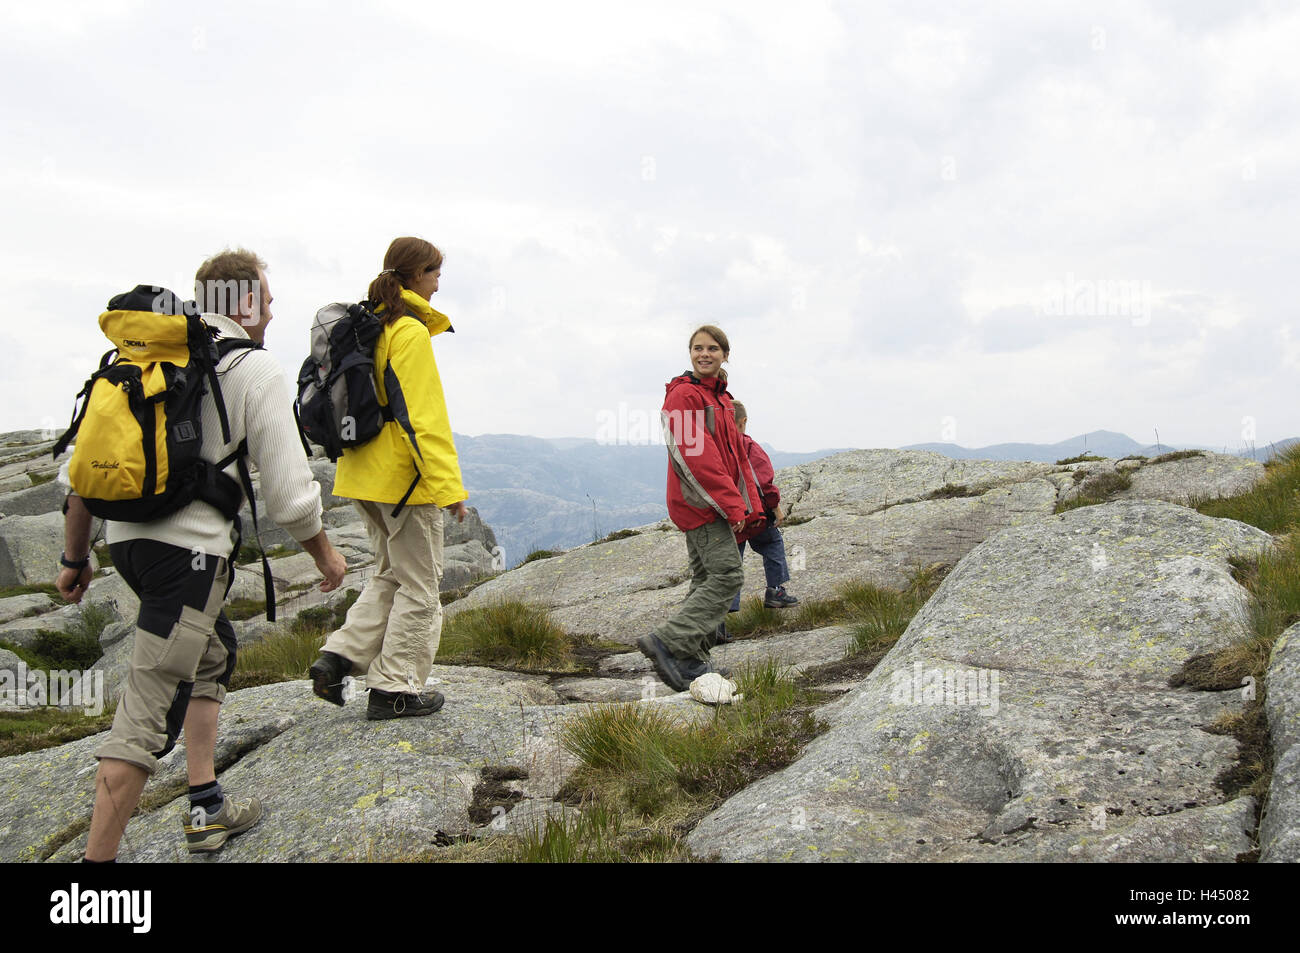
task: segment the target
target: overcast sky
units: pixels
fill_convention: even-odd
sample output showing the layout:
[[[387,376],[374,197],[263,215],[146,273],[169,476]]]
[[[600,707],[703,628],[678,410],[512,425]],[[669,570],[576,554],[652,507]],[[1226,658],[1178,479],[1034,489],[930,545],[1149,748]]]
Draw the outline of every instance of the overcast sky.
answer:
[[[50,2],[5,5],[0,40],[3,227],[0,431],[65,424],[80,385],[108,345],[94,322],[109,297],[138,283],[164,284],[189,296],[196,265],[226,245],[246,245],[265,257],[275,306],[266,344],[294,376],[306,352],[311,315],[324,303],[362,297],[392,237],[415,233],[446,254],[437,306],[457,327],[434,346],[455,431],[593,438],[620,420],[624,439],[638,440],[662,403],[664,382],[687,367],[687,337],[699,323],[719,324],[731,338],[731,392],[750,407],[751,434],[781,449],[1056,440],[1094,429],[1120,430],[1143,442],[1239,446],[1300,435],[1297,237],[1300,220],[1300,11],[1274,3],[776,3],[532,4],[371,2],[363,16],[349,3]]]

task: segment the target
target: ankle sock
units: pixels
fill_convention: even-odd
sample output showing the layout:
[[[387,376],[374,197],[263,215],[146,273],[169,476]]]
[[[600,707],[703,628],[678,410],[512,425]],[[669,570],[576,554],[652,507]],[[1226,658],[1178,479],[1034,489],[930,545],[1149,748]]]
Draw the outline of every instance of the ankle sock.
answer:
[[[206,813],[211,814],[218,812],[222,806],[223,794],[219,781],[214,781],[203,785],[189,787],[189,797],[191,810],[195,807],[202,807]]]

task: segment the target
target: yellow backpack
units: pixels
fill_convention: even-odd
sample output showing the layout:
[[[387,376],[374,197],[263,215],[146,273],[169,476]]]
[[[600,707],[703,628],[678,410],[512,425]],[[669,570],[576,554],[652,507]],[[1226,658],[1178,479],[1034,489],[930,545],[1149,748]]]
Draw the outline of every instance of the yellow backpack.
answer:
[[[76,439],[69,467],[70,484],[91,514],[104,519],[129,522],[149,522],[171,514],[198,500],[214,506],[226,519],[236,521],[246,493],[256,529],[257,518],[250,476],[243,459],[247,452],[246,440],[217,463],[202,459],[202,411],[205,394],[213,393],[225,445],[232,440],[216,370],[219,359],[234,350],[262,347],[246,338],[221,339],[202,319],[195,303],[182,301],[166,289],[143,285],[112,298],[98,325],[116,347],[105,354],[75,401],[72,423],[52,449],[56,458]],[[274,620],[274,594],[264,553],[264,574],[268,596],[268,618]],[[223,471],[232,464],[238,464],[239,482]]]

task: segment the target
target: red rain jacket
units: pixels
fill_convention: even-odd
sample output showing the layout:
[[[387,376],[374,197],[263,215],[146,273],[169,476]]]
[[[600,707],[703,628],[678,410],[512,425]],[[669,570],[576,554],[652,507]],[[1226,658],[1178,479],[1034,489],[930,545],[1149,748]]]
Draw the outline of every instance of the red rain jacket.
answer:
[[[767,528],[762,496],[735,422],[730,396],[721,378],[702,379],[688,371],[668,382],[661,418],[663,432],[668,451],[667,502],[670,519],[682,531],[694,529],[720,518],[729,523],[745,521],[746,525],[735,537],[741,542]]]
[[[768,455],[756,441],[747,434],[742,434],[742,442],[751,465],[767,511],[774,513],[780,499],[779,490],[774,481],[774,467]]]

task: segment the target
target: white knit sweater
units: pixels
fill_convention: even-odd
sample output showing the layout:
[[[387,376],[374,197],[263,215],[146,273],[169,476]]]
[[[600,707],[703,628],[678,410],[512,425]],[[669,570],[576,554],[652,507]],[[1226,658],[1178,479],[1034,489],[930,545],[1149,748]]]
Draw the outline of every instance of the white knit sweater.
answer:
[[[268,516],[300,542],[314,537],[322,529],[320,488],[307,463],[292,411],[293,397],[283,372],[271,354],[258,350],[238,350],[222,359],[217,369],[230,426],[231,442],[224,445],[215,402],[210,395],[204,399],[202,422],[202,458],[212,462],[219,461],[247,437],[250,460],[260,472],[261,491]],[[168,517],[148,523],[106,522],[105,536],[109,544],[139,538],[155,540],[216,556],[228,556],[234,541],[232,524],[224,519],[216,508],[204,502],[194,502]],[[204,314],[203,319],[226,337],[249,338],[239,322],[220,315]],[[225,471],[238,481],[238,468],[233,464]],[[246,542],[252,539],[253,527],[243,527]],[[265,514],[259,509],[259,522]]]

